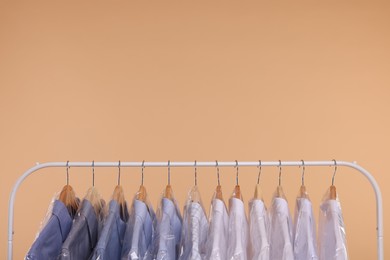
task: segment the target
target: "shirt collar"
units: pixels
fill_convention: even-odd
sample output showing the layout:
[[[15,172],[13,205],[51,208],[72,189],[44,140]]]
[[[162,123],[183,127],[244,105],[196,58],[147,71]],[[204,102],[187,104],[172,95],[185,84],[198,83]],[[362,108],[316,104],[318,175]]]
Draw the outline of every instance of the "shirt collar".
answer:
[[[243,201],[240,199],[232,197],[232,199],[231,197],[229,201],[230,207],[230,211],[241,212],[245,212],[244,205]]]
[[[63,241],[65,240],[68,233],[69,233],[70,227],[72,223],[72,219],[65,205],[60,200],[56,200],[54,203],[52,213],[52,215],[54,215],[59,219],[59,223],[62,237],[63,238],[62,242]]]
[[[311,202],[309,199],[305,198],[297,198],[296,203],[297,201],[297,209],[298,207],[299,211],[306,212],[310,212],[312,211],[312,207]]]
[[[277,213],[282,214],[289,214],[289,210],[287,201],[283,198],[277,197],[276,196],[273,200],[272,206],[274,211]]]
[[[222,200],[218,199],[214,199],[213,204],[213,211],[216,212],[222,213],[228,211],[226,210],[226,206],[225,204]]]
[[[92,239],[92,234],[96,234],[97,235],[95,231],[93,231],[98,229],[98,221],[96,216],[95,211],[92,205],[88,200],[84,199],[79,213],[81,215],[86,219],[87,223],[88,231],[91,241],[94,241],[93,237]]]
[[[168,215],[170,219],[172,219],[176,213],[175,205],[173,201],[167,198],[163,198],[162,201],[162,209],[164,213]]]
[[[147,207],[145,203],[139,200],[134,200],[133,204],[134,210],[135,215],[141,219],[143,223],[148,213],[148,211]]]
[[[258,215],[264,215],[264,214],[266,210],[265,206],[263,201],[259,199],[254,199],[249,202],[250,209],[254,210],[254,212]]]

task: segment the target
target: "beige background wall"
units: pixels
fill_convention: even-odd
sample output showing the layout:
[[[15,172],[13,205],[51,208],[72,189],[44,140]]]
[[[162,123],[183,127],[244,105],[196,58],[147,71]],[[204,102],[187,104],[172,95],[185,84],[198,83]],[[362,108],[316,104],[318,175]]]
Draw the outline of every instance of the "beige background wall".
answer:
[[[357,162],[372,172],[382,188],[385,205],[385,236],[390,234],[388,222],[389,213],[390,79],[390,2],[363,1],[348,3],[342,1],[302,2],[259,1],[249,2],[198,1],[162,2],[139,1],[107,2],[98,1],[78,3],[54,1],[0,1],[0,184],[0,244],[1,260],[6,256],[6,232],[9,193],[18,176],[37,162],[54,161],[126,161],[259,160],[325,160],[336,159]],[[374,193],[363,177],[346,168],[339,168],[336,181],[344,212],[351,259],[374,259],[376,255]],[[21,187],[16,199],[15,226],[15,259],[21,259],[31,244],[53,194],[60,191],[65,182],[65,169],[49,169],[30,177]],[[330,183],[333,169],[329,167],[306,168],[306,183],[317,214],[321,198]],[[172,184],[181,208],[193,181],[193,169],[172,169]],[[145,169],[145,182],[154,206],[166,182],[166,169]],[[292,213],[300,182],[301,169],[297,168],[283,168],[283,182]],[[108,201],[116,183],[117,169],[96,169],[96,185]],[[215,169],[199,169],[199,183],[206,209],[216,184]],[[91,169],[70,169],[70,180],[79,196],[83,197],[91,182]],[[258,169],[240,169],[240,180],[246,204],[252,195]],[[131,199],[140,182],[140,169],[122,169],[127,198]],[[277,182],[278,168],[263,168],[264,197],[268,205]],[[234,185],[234,168],[223,168],[221,172],[225,198],[229,197]],[[388,235],[385,241],[386,255],[390,256]]]

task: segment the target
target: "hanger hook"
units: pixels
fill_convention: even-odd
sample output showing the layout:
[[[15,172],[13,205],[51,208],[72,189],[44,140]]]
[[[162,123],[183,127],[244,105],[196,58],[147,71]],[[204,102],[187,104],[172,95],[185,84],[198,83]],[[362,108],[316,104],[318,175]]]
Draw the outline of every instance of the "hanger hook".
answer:
[[[95,180],[95,174],[94,169],[95,171],[94,164],[94,159],[92,162],[92,171],[93,169],[92,174],[93,172],[92,180],[92,184],[94,185],[92,185],[94,188]]]
[[[262,167],[261,162],[261,160],[259,160],[259,166],[258,167],[259,169],[257,181],[257,184],[259,184],[261,172]]]
[[[337,163],[335,159],[333,159],[334,163],[334,168],[335,166],[334,171],[332,178],[332,186],[334,186],[334,180],[337,169]]]
[[[120,185],[121,173],[121,162],[119,159],[118,166],[118,187]]]
[[[170,185],[170,160],[168,160],[168,185]]]
[[[238,179],[239,171],[238,162],[239,161],[235,160],[236,164],[235,168],[236,166],[236,185],[240,185],[237,183],[239,183]]]
[[[143,160],[142,163],[141,168],[142,166],[141,171],[141,186],[143,186],[144,180],[144,171],[145,165],[144,167],[145,160]]]
[[[278,165],[279,169],[279,186],[281,186],[281,180],[282,166],[281,160],[279,160],[279,167]]]
[[[304,160],[301,160],[302,164],[302,172],[301,181],[301,185],[304,186],[304,182],[305,168]]]
[[[197,165],[196,167],[197,163],[196,159],[194,163],[194,167],[195,173],[194,171],[195,176],[194,174],[195,180],[195,186],[197,186]]]
[[[220,186],[220,177],[219,170],[218,161],[216,160],[217,174],[217,178],[218,186]]]
[[[69,167],[70,169],[69,164],[69,159],[66,164],[66,168],[67,180],[67,185],[69,185]]]

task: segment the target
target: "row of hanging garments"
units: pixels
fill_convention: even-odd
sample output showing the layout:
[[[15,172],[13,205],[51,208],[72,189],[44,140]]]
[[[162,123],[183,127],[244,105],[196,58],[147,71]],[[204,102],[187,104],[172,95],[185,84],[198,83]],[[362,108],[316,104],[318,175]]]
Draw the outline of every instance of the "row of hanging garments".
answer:
[[[279,184],[276,188],[269,211],[265,206],[259,182],[261,171],[260,167],[254,196],[249,202],[249,218],[245,213],[245,207],[238,182],[238,164],[237,167],[237,183],[229,200],[229,208],[225,204],[219,179],[219,168],[217,167],[218,183],[211,202],[209,219],[207,217],[201,199],[197,184],[197,174],[195,166],[195,184],[188,194],[182,217],[170,183],[170,169],[168,165],[168,184],[162,194],[156,214],[148,198],[146,189],[143,185],[143,169],[141,186],[132,201],[130,210],[124,196],[123,188],[120,184],[120,161],[118,183],[107,206],[94,186],[90,188],[82,201],[77,198],[72,187],[67,183],[59,195],[53,200],[36,238],[24,259],[72,259],[76,260],[89,259],[98,259],[189,260],[202,260],[206,259],[217,260],[306,260],[310,259],[329,260],[335,259],[340,260],[348,259],[344,224],[340,205],[332,177],[332,184],[324,196],[320,209],[318,239],[316,233],[316,226],[311,202],[304,186],[304,165],[302,176],[302,183],[296,202],[294,223],[290,215],[288,204],[281,185],[281,167],[279,167]]]

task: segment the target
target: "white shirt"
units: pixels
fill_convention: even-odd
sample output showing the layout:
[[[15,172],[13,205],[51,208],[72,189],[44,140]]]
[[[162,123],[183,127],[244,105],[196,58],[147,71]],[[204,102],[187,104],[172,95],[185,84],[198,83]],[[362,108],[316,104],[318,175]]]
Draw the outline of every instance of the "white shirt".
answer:
[[[310,200],[306,198],[297,198],[296,203],[295,215],[294,220],[294,254],[296,260],[318,260],[316,249],[316,231],[315,220],[313,216],[312,204]]]
[[[291,218],[287,202],[285,199],[278,197],[274,197],[270,211],[270,259],[275,260],[294,260],[294,256],[292,242],[292,225]]]
[[[248,231],[248,225],[245,213],[244,205],[243,200],[232,197],[229,202],[230,207],[229,210],[228,240],[227,259],[232,260],[247,260]]]
[[[345,233],[345,229],[340,203],[336,200],[327,200],[322,203],[320,207],[319,230],[319,260],[344,260],[348,259],[346,240]]]
[[[206,259],[206,247],[208,228],[208,222],[204,211],[200,203],[194,202],[188,202],[184,210],[184,216],[182,232],[182,252],[179,258],[181,260],[201,260]]]
[[[270,245],[268,239],[269,225],[269,221],[267,211],[265,206],[262,200],[258,199],[254,199],[249,202],[249,222],[250,244],[251,258],[249,259],[256,260],[270,260]]]
[[[226,260],[227,249],[228,227],[228,222],[229,220],[227,210],[224,202],[220,199],[214,198],[212,201],[210,212],[210,225],[207,243],[207,250],[206,259],[213,260]]]

